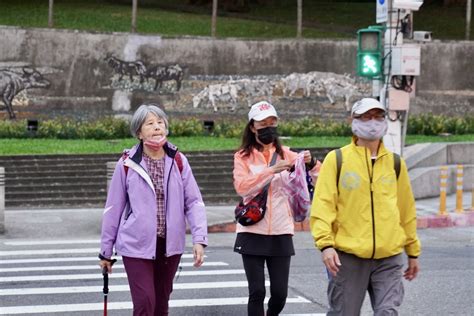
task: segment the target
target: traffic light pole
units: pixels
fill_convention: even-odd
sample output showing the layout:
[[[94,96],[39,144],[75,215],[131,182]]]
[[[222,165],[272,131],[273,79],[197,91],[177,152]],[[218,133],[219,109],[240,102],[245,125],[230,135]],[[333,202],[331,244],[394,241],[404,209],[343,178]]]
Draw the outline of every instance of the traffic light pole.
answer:
[[[404,141],[405,135],[403,134],[404,126],[406,126],[406,120],[408,116],[408,104],[406,110],[395,111],[391,105],[391,93],[392,89],[391,85],[392,77],[392,70],[393,46],[403,46],[403,36],[398,28],[399,22],[399,16],[395,17],[392,15],[394,14],[393,5],[394,0],[388,0],[388,16],[385,25],[386,29],[384,39],[384,83],[379,94],[381,103],[385,106],[388,112],[388,128],[387,133],[384,137],[384,145],[390,150],[400,155],[403,154]]]
[[[408,38],[414,38],[412,26],[412,11],[418,10],[423,0],[376,0],[376,7],[377,13],[376,20],[379,24],[358,30],[357,35],[358,39],[357,62],[357,75],[372,80],[372,95],[380,100],[387,110],[388,116],[388,131],[384,139],[384,144],[389,150],[402,155],[407,127],[410,98],[414,87],[415,78],[420,72],[420,46],[415,43],[403,43],[404,36]],[[426,41],[426,35],[430,32],[414,32],[423,34],[421,41]]]
[[[403,156],[408,119],[410,98],[414,87],[415,77],[419,75],[420,67],[420,45],[413,43],[404,44],[404,37],[413,38],[412,17],[412,11],[418,9],[422,2],[414,0],[410,2],[399,0],[386,0],[386,15],[383,19],[385,28],[384,39],[384,60],[383,81],[378,96],[381,102],[386,108],[388,112],[388,130],[386,136],[384,136],[384,144],[390,150]],[[385,1],[381,0],[376,0],[378,4]],[[376,21],[379,22],[379,14]]]

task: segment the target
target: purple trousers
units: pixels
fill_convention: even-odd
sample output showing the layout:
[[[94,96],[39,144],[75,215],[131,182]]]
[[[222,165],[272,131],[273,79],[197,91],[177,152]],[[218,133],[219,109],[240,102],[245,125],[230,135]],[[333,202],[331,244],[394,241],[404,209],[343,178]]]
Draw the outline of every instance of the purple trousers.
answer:
[[[127,275],[133,303],[133,316],[168,316],[168,301],[173,288],[173,279],[177,270],[180,261],[181,255],[176,255],[168,257],[165,256],[166,248],[166,239],[157,237],[156,260],[152,260],[127,257],[123,256],[123,262]]]

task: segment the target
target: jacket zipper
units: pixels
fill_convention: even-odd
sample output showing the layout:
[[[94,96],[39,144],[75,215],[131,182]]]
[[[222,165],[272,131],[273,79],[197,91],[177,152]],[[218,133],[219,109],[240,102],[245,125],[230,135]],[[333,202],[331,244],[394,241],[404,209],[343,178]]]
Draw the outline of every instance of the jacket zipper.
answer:
[[[272,192],[272,188],[271,184],[272,180],[271,179],[270,184],[267,193],[267,200],[269,203],[270,207],[267,207],[267,210],[269,214],[269,222],[268,235],[271,235],[272,227],[272,204],[271,200]],[[271,157],[270,155],[270,160],[267,164],[269,167],[273,156],[273,153]]]
[[[365,151],[365,156],[367,169],[370,181],[370,191],[371,209],[372,223],[373,251],[371,257],[371,259],[373,259],[375,254],[376,245],[375,226],[375,216],[374,212],[373,193],[373,169],[371,174],[367,156],[367,148]],[[373,166],[374,168],[375,164],[375,162]]]
[[[165,198],[165,235],[166,233],[166,226],[167,228],[166,221],[167,214],[168,198],[169,188],[169,184],[171,173],[171,171],[174,165],[174,159],[173,157],[172,162],[168,175],[168,177],[166,187],[166,194],[164,198]],[[165,257],[168,257],[168,255],[166,251],[166,243],[165,245]],[[155,248],[155,253],[156,251],[156,246]],[[166,241],[166,238],[165,239]]]

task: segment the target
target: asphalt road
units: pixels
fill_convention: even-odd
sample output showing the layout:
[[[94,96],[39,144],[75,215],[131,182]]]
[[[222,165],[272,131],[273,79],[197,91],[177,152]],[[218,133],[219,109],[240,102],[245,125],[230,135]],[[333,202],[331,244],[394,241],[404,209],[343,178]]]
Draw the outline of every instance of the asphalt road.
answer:
[[[86,239],[73,236],[69,239],[57,238],[0,238],[0,314],[34,315],[102,315],[102,281],[95,258],[98,235]],[[423,246],[421,260],[421,272],[418,278],[411,282],[405,282],[405,296],[400,315],[474,315],[474,229],[469,227],[418,230]],[[207,250],[206,265],[199,270],[188,266],[192,258],[182,258],[183,267],[175,284],[175,289],[172,295],[170,315],[245,315],[246,285],[240,256],[231,251],[235,235],[231,233],[219,233],[209,235],[210,246]],[[287,315],[321,315],[326,311],[327,303],[326,294],[327,276],[320,259],[319,251],[315,250],[309,233],[303,231],[295,236],[296,255],[292,260],[288,302],[282,314]],[[127,288],[127,282],[119,262],[110,280],[109,315],[130,315],[130,295]],[[361,315],[371,315],[370,303],[366,300]],[[49,260],[59,258],[57,262],[39,262],[43,259]]]

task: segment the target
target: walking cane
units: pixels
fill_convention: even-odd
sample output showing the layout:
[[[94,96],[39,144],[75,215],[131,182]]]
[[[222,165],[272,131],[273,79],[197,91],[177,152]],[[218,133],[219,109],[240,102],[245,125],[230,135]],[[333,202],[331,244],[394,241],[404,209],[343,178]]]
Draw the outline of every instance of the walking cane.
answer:
[[[108,272],[107,267],[105,267],[102,269],[103,279],[103,285],[104,303],[104,316],[107,316],[107,299],[109,291],[108,284]],[[116,259],[115,259],[111,261],[111,267],[116,261]]]
[[[108,285],[108,274],[107,267],[104,267],[102,271],[103,277],[103,283],[104,304],[104,316],[107,316],[107,298],[109,290]]]

